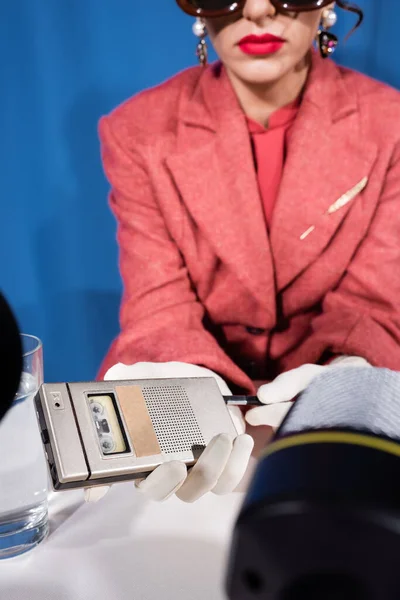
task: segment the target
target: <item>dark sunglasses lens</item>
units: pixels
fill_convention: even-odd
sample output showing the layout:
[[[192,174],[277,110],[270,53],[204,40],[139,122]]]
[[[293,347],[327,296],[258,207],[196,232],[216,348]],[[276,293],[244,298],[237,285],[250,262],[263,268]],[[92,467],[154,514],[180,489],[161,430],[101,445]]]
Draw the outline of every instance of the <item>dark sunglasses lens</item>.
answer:
[[[227,9],[232,5],[237,4],[231,0],[190,0],[190,4],[195,8],[210,11],[218,11],[222,10]]]
[[[311,10],[321,8],[328,5],[332,0],[272,0],[272,3],[278,8],[301,12],[303,10]],[[229,0],[188,0],[193,7],[193,8],[211,12],[214,11],[220,11],[239,8],[237,6],[244,3],[244,2]]]
[[[330,3],[330,0],[274,0],[273,3],[284,9],[292,10],[301,12],[303,10],[309,10],[321,8],[325,6]]]

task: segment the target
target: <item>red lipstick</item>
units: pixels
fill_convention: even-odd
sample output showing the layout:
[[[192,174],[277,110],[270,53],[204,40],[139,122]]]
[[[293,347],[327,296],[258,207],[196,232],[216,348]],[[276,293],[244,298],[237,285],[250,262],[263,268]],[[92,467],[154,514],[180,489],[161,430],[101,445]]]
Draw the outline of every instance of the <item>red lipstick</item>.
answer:
[[[238,44],[240,48],[245,54],[254,55],[266,55],[278,52],[282,47],[286,41],[282,38],[269,34],[265,34],[263,35],[249,35],[241,39]]]

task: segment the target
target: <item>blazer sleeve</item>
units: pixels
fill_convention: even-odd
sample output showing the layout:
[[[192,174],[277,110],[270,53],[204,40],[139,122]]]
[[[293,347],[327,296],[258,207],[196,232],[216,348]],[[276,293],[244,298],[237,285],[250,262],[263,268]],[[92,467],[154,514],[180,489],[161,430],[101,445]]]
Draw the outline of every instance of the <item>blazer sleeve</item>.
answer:
[[[111,185],[110,204],[117,221],[117,236],[120,250],[119,263],[124,289],[120,315],[121,332],[113,344],[100,370],[98,377],[102,378],[108,369],[116,363],[133,364],[139,362],[159,362],[178,361],[207,367],[220,375],[227,381],[250,391],[252,387],[251,381],[224,352],[215,339],[203,326],[204,308],[197,298],[189,277],[185,263],[177,245],[169,233],[152,188],[152,183],[146,169],[145,151],[134,148],[125,149],[111,130],[110,117],[104,117],[100,122],[99,129],[104,169]]]
[[[357,355],[365,358],[374,366],[400,370],[400,149],[398,147],[387,173],[379,203],[367,234],[360,245],[337,289],[327,294],[324,300],[322,313],[313,320],[310,337],[291,355],[291,367],[310,362],[318,362],[324,354],[330,353],[335,354]]]

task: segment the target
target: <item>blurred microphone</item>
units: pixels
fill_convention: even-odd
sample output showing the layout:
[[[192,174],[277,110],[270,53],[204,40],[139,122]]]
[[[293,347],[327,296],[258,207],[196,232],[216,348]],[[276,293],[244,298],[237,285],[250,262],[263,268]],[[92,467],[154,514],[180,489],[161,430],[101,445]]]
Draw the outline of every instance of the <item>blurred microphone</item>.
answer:
[[[235,528],[228,577],[228,591],[230,600],[400,600],[400,373],[374,368],[354,368],[331,369],[318,377],[298,399],[259,462],[246,499]]]
[[[22,350],[18,327],[15,319],[3,295],[0,292],[0,391],[0,421],[4,416],[13,400],[18,388],[22,371]]]

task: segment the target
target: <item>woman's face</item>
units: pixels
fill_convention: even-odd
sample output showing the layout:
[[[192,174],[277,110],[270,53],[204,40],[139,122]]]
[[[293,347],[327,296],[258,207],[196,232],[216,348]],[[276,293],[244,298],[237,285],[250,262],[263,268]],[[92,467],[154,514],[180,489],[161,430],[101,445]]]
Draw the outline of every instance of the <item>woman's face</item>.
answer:
[[[265,84],[274,83],[304,63],[304,59],[308,53],[316,36],[322,16],[323,8],[309,12],[293,13],[277,12],[269,0],[247,0],[242,12],[224,17],[219,18],[207,19],[206,24],[212,43],[221,60],[233,76],[249,84]],[[247,36],[252,35],[259,36],[268,34],[281,38],[283,42],[275,41],[263,43],[260,39],[253,43],[240,42]]]

